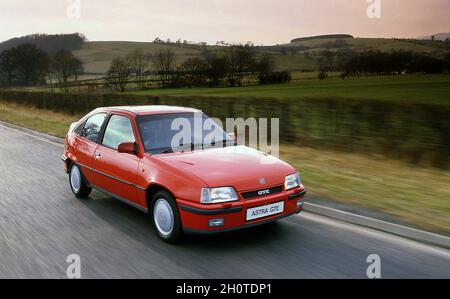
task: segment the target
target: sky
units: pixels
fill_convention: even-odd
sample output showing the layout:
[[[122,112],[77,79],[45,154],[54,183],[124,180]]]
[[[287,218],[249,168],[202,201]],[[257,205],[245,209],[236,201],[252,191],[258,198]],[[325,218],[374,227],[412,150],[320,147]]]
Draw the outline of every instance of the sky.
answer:
[[[450,32],[450,0],[130,0],[126,1],[110,0],[0,0],[0,41],[35,33],[47,33],[51,34],[81,32],[91,41],[107,40],[126,41],[152,41],[155,37],[187,40],[189,41],[215,43],[222,40],[231,43],[244,43],[248,41],[266,45],[287,43],[293,38],[312,35],[342,33],[351,34],[357,37],[391,37],[406,38],[424,36],[442,32]]]

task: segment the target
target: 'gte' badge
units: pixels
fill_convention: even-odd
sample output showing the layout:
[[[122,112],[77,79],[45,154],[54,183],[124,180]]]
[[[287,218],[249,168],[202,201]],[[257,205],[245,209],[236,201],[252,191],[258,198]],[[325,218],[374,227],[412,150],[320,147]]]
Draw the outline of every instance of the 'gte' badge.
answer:
[[[266,183],[266,179],[265,178],[261,178],[260,177],[259,182],[261,185],[265,185]]]

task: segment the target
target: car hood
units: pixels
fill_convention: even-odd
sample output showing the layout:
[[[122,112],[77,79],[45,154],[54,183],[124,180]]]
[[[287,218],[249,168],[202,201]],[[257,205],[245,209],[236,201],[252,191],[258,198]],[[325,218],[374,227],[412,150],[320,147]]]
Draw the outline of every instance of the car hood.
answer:
[[[214,149],[198,150],[190,152],[157,155],[157,158],[162,161],[196,176],[202,180],[210,187],[232,186],[238,191],[260,189],[270,186],[280,185],[284,184],[285,176],[295,173],[295,169],[284,162],[274,157],[245,146],[230,147]]]

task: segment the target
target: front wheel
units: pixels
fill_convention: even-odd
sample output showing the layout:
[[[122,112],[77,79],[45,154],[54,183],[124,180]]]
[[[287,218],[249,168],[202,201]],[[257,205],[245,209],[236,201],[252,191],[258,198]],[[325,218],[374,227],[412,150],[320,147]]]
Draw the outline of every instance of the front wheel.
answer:
[[[181,222],[178,210],[175,199],[169,193],[164,191],[159,191],[155,196],[153,201],[152,210],[152,218],[154,227],[156,232],[161,239],[167,242],[173,243],[178,242],[182,235],[182,229]]]
[[[91,192],[93,188],[88,187],[84,178],[79,168],[76,164],[72,164],[69,174],[69,181],[71,189],[74,194],[77,198],[87,198]]]

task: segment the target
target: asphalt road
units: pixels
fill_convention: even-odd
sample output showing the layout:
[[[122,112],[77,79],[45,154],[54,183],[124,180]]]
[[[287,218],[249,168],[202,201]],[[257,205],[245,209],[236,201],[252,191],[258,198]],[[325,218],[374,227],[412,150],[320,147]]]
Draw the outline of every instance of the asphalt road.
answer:
[[[66,278],[66,257],[71,254],[78,254],[81,258],[81,278],[366,278],[367,258],[368,254],[378,254],[381,259],[381,273],[383,278],[450,278],[450,251],[430,246],[387,234],[343,223],[307,213],[289,218],[274,224],[237,232],[207,237],[189,236],[182,244],[175,246],[161,242],[153,232],[148,216],[133,208],[96,192],[90,200],[78,200],[71,193],[61,162],[62,145],[30,136],[0,125],[0,278]]]

